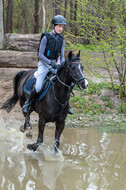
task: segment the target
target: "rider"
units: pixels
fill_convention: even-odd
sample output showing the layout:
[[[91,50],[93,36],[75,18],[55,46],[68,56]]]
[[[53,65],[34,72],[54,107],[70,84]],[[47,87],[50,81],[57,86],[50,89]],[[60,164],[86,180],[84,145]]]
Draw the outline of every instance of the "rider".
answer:
[[[52,70],[52,72],[56,73],[58,65],[58,58],[60,54],[60,65],[64,60],[64,55],[65,41],[63,35],[61,34],[64,27],[65,24],[66,26],[66,19],[61,15],[57,15],[52,18],[52,22],[53,30],[49,33],[46,32],[42,34],[42,38],[40,44],[38,55],[39,60],[38,64],[37,77],[36,83],[31,92],[23,107],[23,112],[28,113],[29,109],[30,106],[33,101],[38,93],[40,92],[42,88],[43,82],[49,70]],[[69,109],[69,113],[71,114],[73,113],[71,109]]]

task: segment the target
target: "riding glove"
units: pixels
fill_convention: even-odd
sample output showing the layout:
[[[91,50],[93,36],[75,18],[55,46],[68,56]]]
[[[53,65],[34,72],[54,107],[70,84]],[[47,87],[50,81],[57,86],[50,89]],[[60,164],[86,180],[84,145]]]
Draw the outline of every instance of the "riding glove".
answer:
[[[53,69],[57,69],[58,67],[58,63],[54,60],[52,60],[51,63],[51,65]]]

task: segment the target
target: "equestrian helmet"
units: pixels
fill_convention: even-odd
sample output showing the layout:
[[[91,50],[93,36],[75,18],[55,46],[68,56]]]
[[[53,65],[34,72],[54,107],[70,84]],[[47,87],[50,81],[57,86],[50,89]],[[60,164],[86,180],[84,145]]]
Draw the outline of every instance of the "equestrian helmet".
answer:
[[[61,15],[57,15],[53,17],[52,20],[52,24],[56,25],[61,24],[66,25],[66,19]]]

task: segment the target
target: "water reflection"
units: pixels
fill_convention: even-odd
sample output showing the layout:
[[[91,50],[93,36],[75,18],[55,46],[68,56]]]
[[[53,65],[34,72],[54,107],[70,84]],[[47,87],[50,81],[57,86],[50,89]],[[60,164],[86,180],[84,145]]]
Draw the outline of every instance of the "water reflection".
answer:
[[[0,143],[0,189],[3,190],[35,190],[42,190],[72,190],[70,189],[79,190],[114,190],[118,189],[125,190],[126,186],[125,177],[126,179],[126,173],[125,169],[126,161],[126,134],[115,134],[99,133],[93,129],[89,128],[81,129],[65,129],[62,136],[61,141],[61,149],[64,157],[64,161],[46,161],[44,157],[44,151],[48,152],[48,147],[51,147],[53,150],[54,133],[54,129],[47,127],[45,133],[44,143],[36,152],[32,152],[26,148],[26,145],[32,141],[25,138],[26,136],[14,128],[10,129],[6,129],[2,120],[0,123]],[[34,138],[32,139],[33,143],[36,140],[37,134],[35,127],[33,130]]]

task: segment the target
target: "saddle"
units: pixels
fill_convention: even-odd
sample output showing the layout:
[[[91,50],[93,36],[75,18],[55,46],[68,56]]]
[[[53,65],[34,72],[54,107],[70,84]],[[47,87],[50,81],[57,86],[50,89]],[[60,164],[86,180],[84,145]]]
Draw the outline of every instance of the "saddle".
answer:
[[[56,75],[53,73],[49,72],[46,77],[43,84],[41,92],[39,95],[38,100],[41,101],[44,97],[48,91],[50,86],[51,86],[52,82],[56,79]],[[36,74],[34,73],[27,82],[24,87],[24,91],[29,95],[30,95],[31,91],[33,88],[36,82]]]

